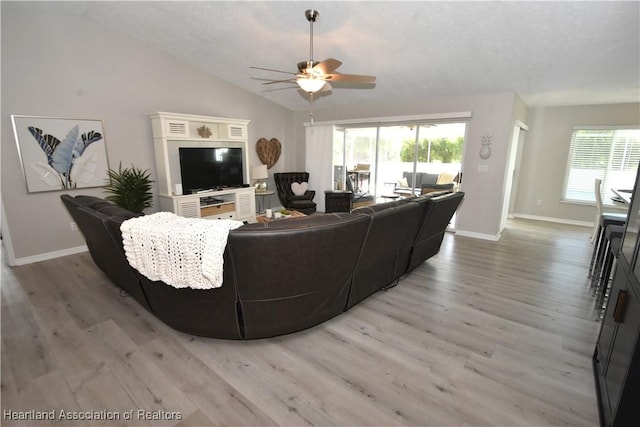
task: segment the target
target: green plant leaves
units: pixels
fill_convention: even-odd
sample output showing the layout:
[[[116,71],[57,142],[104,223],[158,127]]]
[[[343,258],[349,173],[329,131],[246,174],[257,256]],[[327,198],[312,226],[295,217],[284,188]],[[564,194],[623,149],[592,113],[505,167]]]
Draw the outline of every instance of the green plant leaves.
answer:
[[[120,164],[117,171],[110,169],[107,171],[109,182],[104,190],[109,194],[105,199],[123,208],[135,213],[142,213],[145,208],[152,206],[152,195],[151,190],[153,181],[150,178],[150,174],[149,170],[142,170],[133,166],[125,168]]]

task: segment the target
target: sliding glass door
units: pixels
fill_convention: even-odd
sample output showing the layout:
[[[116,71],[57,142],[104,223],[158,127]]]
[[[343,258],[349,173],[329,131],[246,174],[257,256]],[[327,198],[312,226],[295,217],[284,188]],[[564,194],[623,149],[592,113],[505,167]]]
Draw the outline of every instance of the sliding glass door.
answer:
[[[416,164],[416,172],[426,173],[437,178],[434,184],[441,185],[452,183],[457,184],[458,176],[462,169],[462,157],[464,150],[464,144],[466,128],[466,123],[442,123],[440,124],[434,124],[420,125],[417,140],[419,141],[418,146]],[[430,180],[429,182],[422,182],[422,186],[431,184]]]
[[[439,189],[457,189],[460,181],[466,129],[466,122],[444,123],[429,122],[370,127],[346,127],[336,130],[334,141],[334,189],[352,189],[357,192],[368,192],[379,202],[399,197],[408,197]]]
[[[398,197],[397,187],[406,187],[409,192],[414,186],[412,178],[415,169],[415,165],[413,160],[414,156],[416,135],[416,126],[386,126],[379,128],[378,151],[378,156],[376,180],[377,188],[381,190],[375,196],[383,199],[391,197]]]
[[[375,169],[377,138],[377,128],[349,128],[345,129],[345,142],[344,147],[345,155],[346,177],[351,180],[347,182],[347,189],[354,191],[356,193],[368,193],[372,195],[376,193],[375,185],[372,184],[371,177],[375,176],[376,167]]]
[[[420,194],[425,194],[432,191],[450,190],[457,190],[461,181],[462,173],[462,163],[466,130],[466,123],[439,123],[441,124],[420,125],[418,135],[418,157],[416,161],[416,177],[421,177]],[[450,227],[455,229],[456,219],[455,213],[450,223]]]

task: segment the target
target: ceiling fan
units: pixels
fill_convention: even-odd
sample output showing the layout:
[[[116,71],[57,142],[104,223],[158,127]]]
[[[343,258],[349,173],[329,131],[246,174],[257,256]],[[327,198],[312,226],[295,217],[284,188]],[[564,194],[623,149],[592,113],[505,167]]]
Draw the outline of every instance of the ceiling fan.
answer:
[[[334,71],[343,63],[335,58],[330,58],[320,62],[314,61],[313,56],[313,25],[319,17],[319,12],[315,10],[306,10],[305,15],[310,24],[310,53],[309,60],[300,62],[297,65],[298,72],[291,72],[259,67],[249,67],[254,69],[289,74],[296,77],[286,79],[272,80],[262,84],[287,83],[295,83],[310,96],[310,102],[312,102],[313,94],[319,91],[327,91],[332,88],[329,82],[340,82],[362,84],[368,84],[375,83],[376,77],[374,76],[350,74],[343,74]]]

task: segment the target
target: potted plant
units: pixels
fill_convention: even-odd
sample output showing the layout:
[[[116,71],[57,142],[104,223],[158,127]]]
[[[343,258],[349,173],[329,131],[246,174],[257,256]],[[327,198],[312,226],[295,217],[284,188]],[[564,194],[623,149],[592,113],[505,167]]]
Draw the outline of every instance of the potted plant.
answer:
[[[104,190],[109,194],[106,199],[120,207],[135,213],[142,213],[144,209],[152,206],[152,196],[151,189],[153,181],[150,178],[150,174],[149,170],[142,170],[133,166],[129,167],[123,169],[120,162],[118,170],[107,169],[108,182]]]

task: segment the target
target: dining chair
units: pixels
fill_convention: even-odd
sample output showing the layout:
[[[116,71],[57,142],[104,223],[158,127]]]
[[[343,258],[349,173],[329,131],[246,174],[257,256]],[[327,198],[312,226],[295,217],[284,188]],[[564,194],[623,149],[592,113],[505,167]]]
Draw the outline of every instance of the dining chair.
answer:
[[[594,272],[591,279],[591,285],[595,299],[596,308],[600,311],[601,317],[606,306],[606,302],[609,296],[610,284],[610,280],[616,267],[616,254],[620,249],[622,238],[624,231],[624,226],[618,225],[608,225],[605,230],[605,241],[604,258],[601,264],[599,271]]]
[[[608,225],[625,225],[627,218],[627,213],[608,213],[603,211],[603,205],[601,193],[602,179],[595,179],[595,183],[596,215],[594,222],[594,228],[591,239],[594,244],[588,276],[592,277],[595,272],[600,270],[605,259],[606,248],[608,248],[605,231]]]

